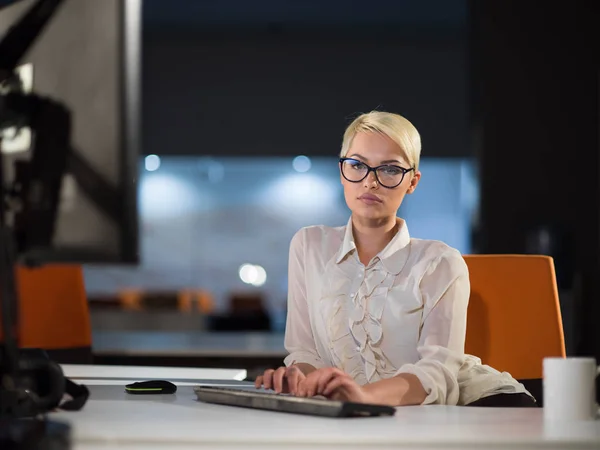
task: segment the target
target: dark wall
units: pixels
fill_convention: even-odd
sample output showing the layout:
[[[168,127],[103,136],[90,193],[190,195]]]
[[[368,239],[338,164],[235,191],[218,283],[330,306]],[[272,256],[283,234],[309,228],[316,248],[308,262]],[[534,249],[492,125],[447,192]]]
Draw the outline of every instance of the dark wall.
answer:
[[[573,353],[600,356],[600,185],[599,114],[599,19],[597,2],[581,1],[558,4],[501,0],[477,1],[471,2],[471,40],[472,118],[474,148],[480,163],[481,201],[480,227],[477,245],[479,251],[486,253],[510,253],[549,252],[555,259],[560,288],[572,292],[572,299],[562,307],[574,314],[573,335],[569,336]]]
[[[423,151],[426,156],[469,156],[467,121],[465,39],[457,34],[430,37],[424,32],[417,36],[407,36],[395,30],[379,31],[371,29],[303,31],[275,29],[195,33],[150,33],[144,41],[144,137],[146,153],[167,154],[254,155],[334,155],[338,152],[344,128],[356,114],[378,108],[394,111],[404,115],[416,125],[423,137]]]

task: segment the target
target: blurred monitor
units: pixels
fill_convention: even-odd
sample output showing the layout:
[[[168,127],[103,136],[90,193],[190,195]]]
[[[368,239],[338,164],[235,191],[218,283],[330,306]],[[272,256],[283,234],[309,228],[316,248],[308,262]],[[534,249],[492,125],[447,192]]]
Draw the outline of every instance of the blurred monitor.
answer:
[[[42,263],[138,263],[137,161],[140,150],[140,66],[141,0],[64,0],[59,2],[55,12],[19,62],[15,71],[21,90],[52,99],[64,105],[71,113],[71,151],[60,191],[55,224],[49,245],[34,245],[27,248],[27,256]],[[5,184],[15,179],[15,161],[27,160],[36,149],[36,136],[29,128],[3,127],[2,132],[2,159]],[[33,0],[0,3],[0,40],[19,21],[37,1]]]

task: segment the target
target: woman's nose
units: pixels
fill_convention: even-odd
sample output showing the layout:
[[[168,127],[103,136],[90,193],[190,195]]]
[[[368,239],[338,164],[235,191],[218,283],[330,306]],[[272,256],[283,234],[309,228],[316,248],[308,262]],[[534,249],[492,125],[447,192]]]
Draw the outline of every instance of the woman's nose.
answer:
[[[368,187],[378,187],[378,181],[375,172],[371,171],[367,176],[365,179],[365,186]]]

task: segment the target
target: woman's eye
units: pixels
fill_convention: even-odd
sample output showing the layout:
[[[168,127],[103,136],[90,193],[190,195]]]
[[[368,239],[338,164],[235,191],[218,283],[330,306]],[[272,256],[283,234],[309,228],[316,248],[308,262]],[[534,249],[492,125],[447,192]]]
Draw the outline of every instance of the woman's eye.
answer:
[[[351,163],[351,167],[354,169],[359,170],[363,170],[365,167],[366,166],[362,163]]]
[[[401,172],[401,170],[395,167],[386,167],[384,170],[386,174],[391,175],[399,175]]]

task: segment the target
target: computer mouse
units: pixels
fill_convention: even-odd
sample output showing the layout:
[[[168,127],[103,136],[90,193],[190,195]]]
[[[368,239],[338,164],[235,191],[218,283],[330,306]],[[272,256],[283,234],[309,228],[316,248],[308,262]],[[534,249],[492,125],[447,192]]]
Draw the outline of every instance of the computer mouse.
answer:
[[[148,381],[136,382],[125,386],[126,392],[130,394],[171,394],[175,393],[177,389],[176,385],[168,381],[164,380],[146,380]]]

